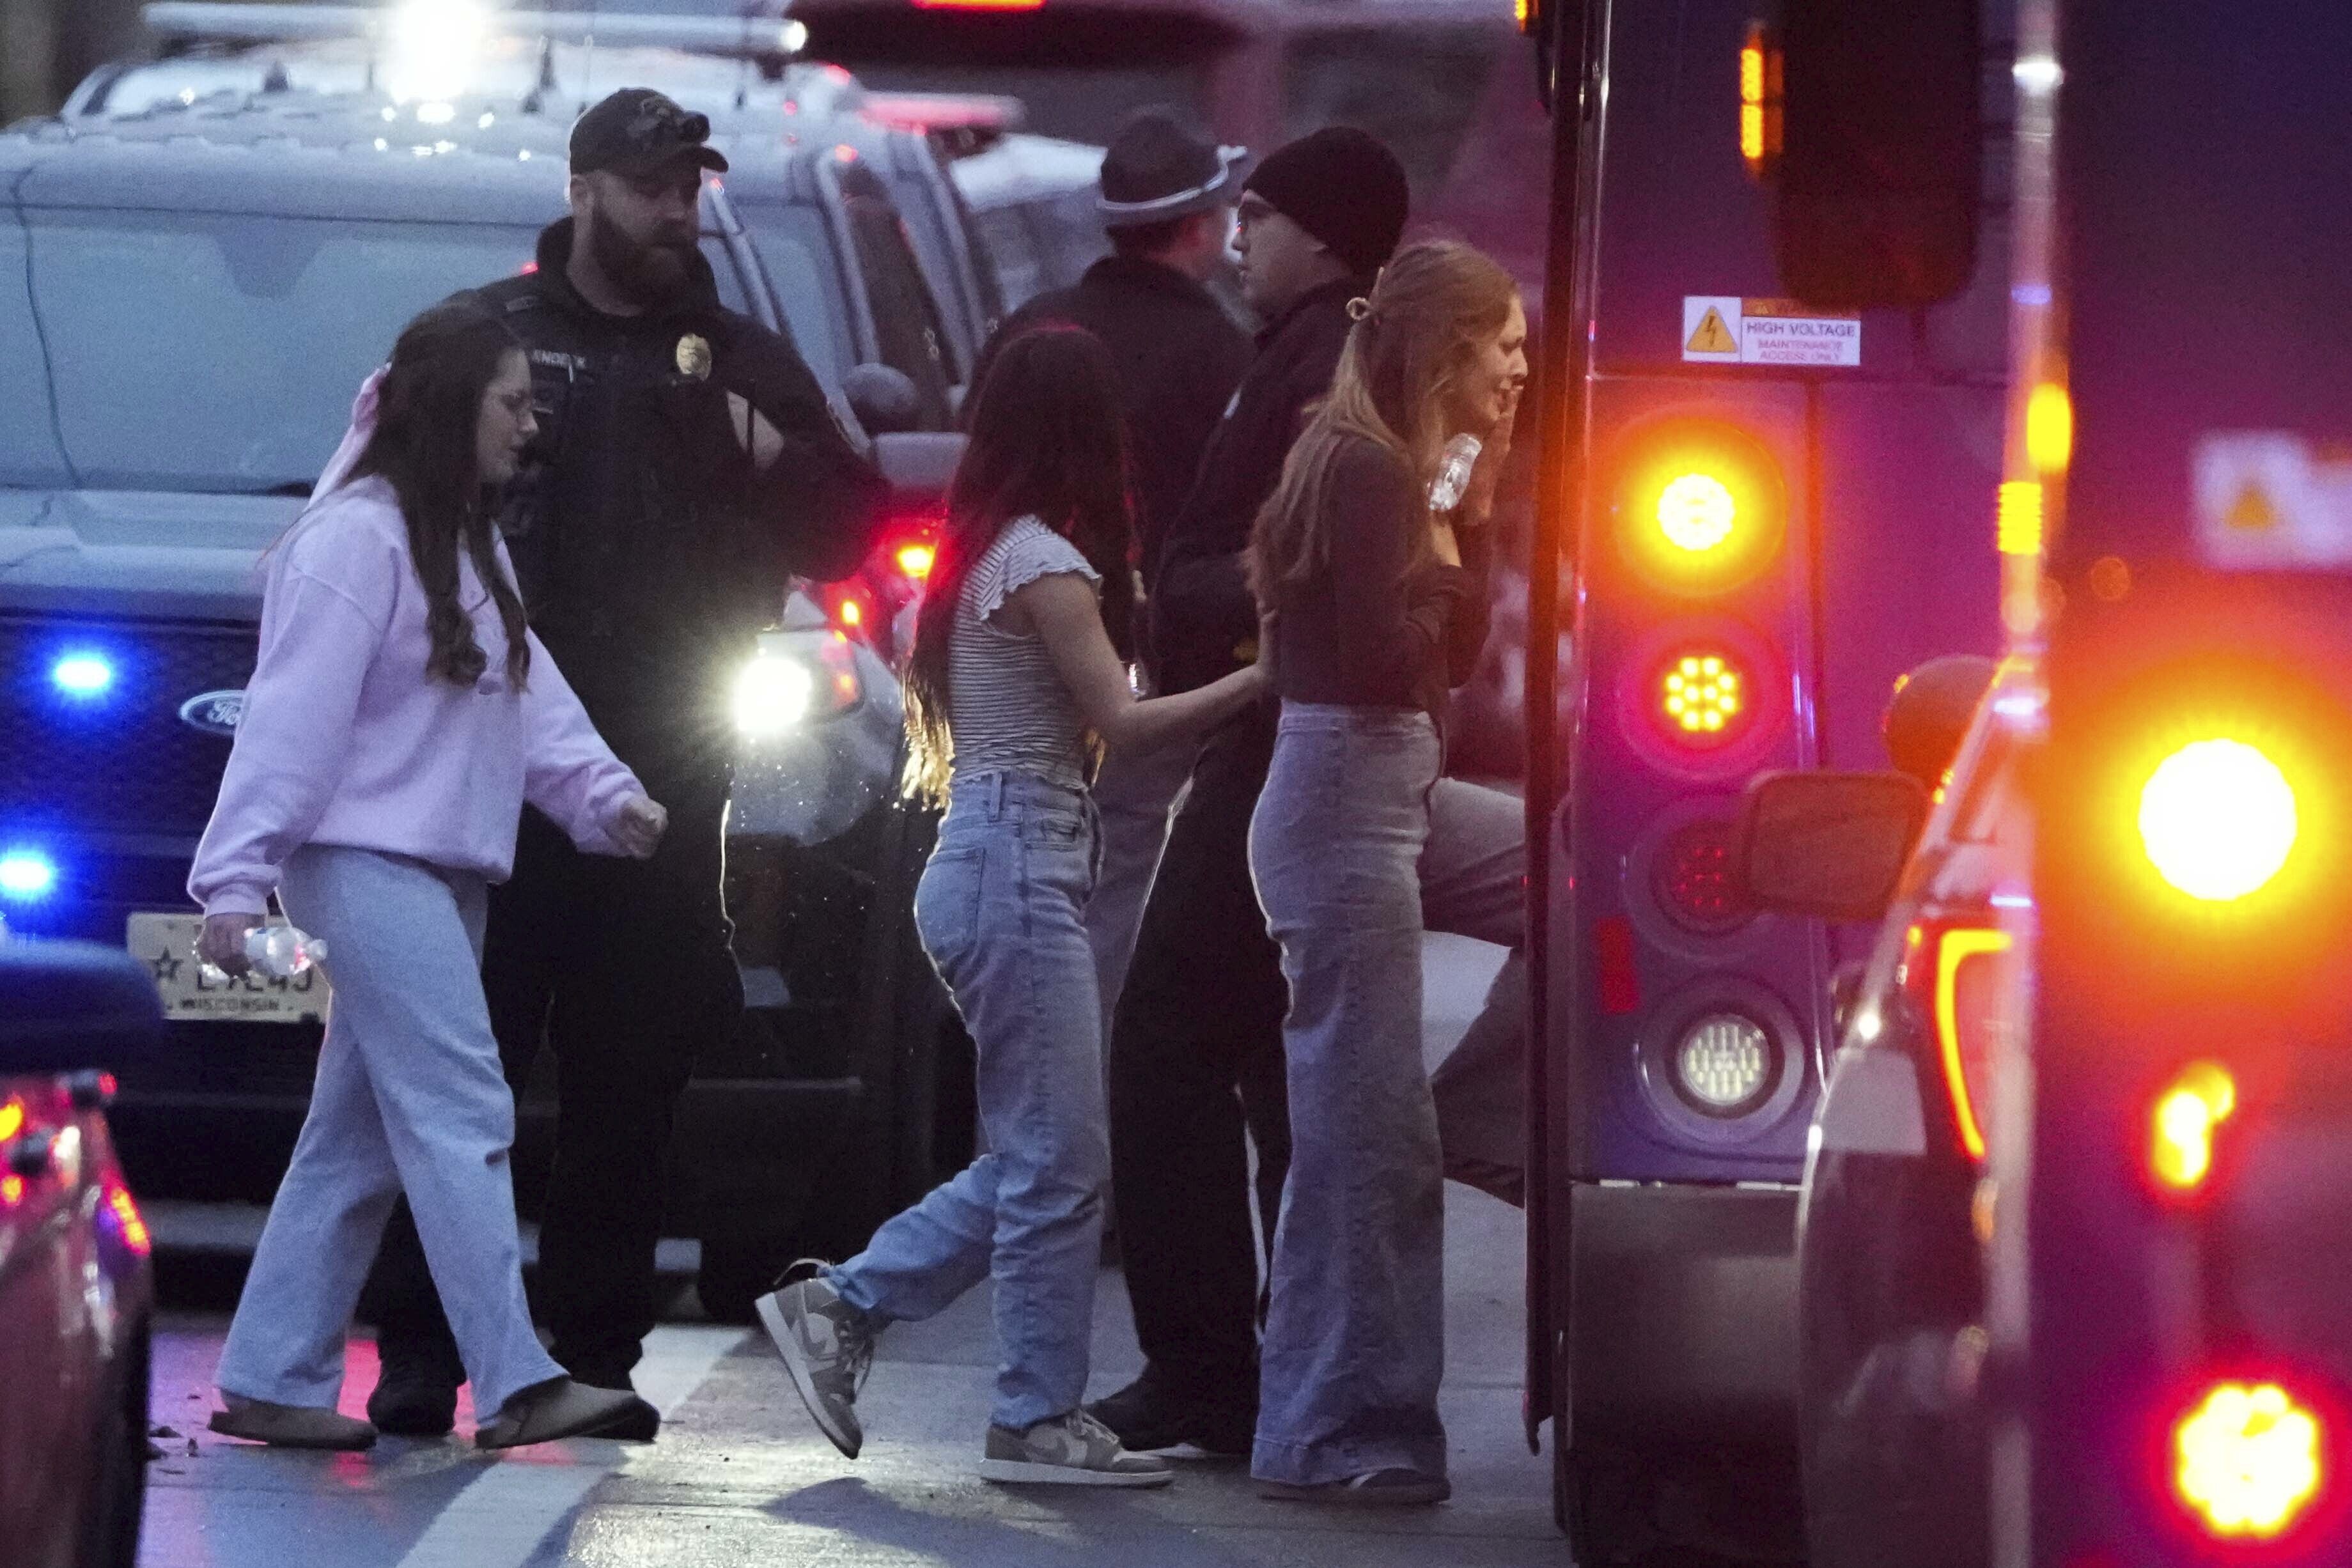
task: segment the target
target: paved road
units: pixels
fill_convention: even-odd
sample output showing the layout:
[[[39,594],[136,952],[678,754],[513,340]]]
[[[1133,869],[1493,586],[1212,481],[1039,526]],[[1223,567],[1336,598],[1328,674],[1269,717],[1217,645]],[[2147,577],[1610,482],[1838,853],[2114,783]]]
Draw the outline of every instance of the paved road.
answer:
[[[1569,1557],[1549,1520],[1547,1460],[1528,1455],[1517,1430],[1522,1227],[1517,1211],[1460,1187],[1449,1188],[1448,1421],[1456,1497],[1444,1508],[1375,1518],[1257,1500],[1238,1467],[1190,1463],[1172,1488],[1141,1494],[997,1489],[974,1477],[994,1358],[984,1288],[934,1321],[891,1330],[860,1404],[869,1437],[861,1460],[845,1462],[814,1429],[759,1334],[681,1321],[657,1330],[638,1381],[668,1417],[661,1441],[646,1447],[589,1439],[486,1459],[460,1441],[385,1441],[369,1456],[310,1456],[257,1450],[202,1431],[223,1322],[215,1313],[167,1320],[157,1343],[154,1418],[173,1428],[153,1469],[143,1568],[520,1568],[558,1563],[674,1568],[744,1563],[863,1568],[1066,1568],[1116,1561],[1123,1568],[1566,1568]],[[1492,949],[1433,940],[1430,960],[1432,1052],[1443,1051],[1473,1010],[1493,965]],[[1099,1284],[1093,1392],[1117,1387],[1139,1365],[1118,1275],[1107,1270]],[[357,1411],[374,1379],[373,1346],[352,1347],[344,1408]]]

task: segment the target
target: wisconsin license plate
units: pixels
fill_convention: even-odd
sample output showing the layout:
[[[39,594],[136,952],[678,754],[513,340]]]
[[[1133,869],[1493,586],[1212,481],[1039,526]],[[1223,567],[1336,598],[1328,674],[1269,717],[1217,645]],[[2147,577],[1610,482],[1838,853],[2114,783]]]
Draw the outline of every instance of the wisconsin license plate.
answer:
[[[323,1019],[330,992],[326,977],[315,967],[288,980],[255,975],[207,977],[194,950],[203,923],[201,915],[140,913],[128,917],[127,949],[152,971],[168,1019],[298,1023]]]

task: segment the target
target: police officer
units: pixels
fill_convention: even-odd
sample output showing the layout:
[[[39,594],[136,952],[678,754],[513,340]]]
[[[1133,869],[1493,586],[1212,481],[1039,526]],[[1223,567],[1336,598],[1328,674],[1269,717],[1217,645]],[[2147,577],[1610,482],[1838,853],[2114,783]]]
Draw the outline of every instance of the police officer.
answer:
[[[1007,319],[982,351],[973,379],[975,392],[1002,344],[1041,323],[1058,322],[1084,327],[1110,348],[1118,371],[1133,474],[1140,586],[1148,601],[1158,548],[1192,488],[1203,452],[1252,358],[1251,338],[1204,285],[1226,256],[1234,206],[1251,163],[1244,150],[1217,146],[1191,133],[1165,110],[1146,110],[1130,118],[1109,144],[1102,166],[1097,204],[1112,249],[1073,287],[1039,296]],[[1192,763],[1190,748],[1176,747],[1140,754],[1109,753],[1092,788],[1100,823],[1100,867],[1085,915],[1097,965],[1106,1038],[1149,888],[1166,837],[1170,807]]]
[[[720,304],[698,245],[702,175],[728,165],[707,143],[709,121],[651,89],[623,89],[583,113],[570,136],[569,216],[541,235],[534,268],[477,291],[528,345],[540,430],[535,461],[501,517],[530,619],[606,739],[670,810],[669,833],[651,861],[625,862],[580,855],[549,821],[526,809],[512,881],[492,893],[483,975],[509,1082],[520,1091],[542,1041],[556,1054],[559,1122],[541,1236],[541,1297],[555,1358],[581,1383],[625,1389],[654,1318],[655,1260],[673,1113],[698,1049],[733,1029],[743,1004],[722,899],[723,820],[731,780],[726,680],[777,612],[789,572],[834,580],[862,562],[883,508],[887,486],[837,424],[823,392],[788,340]],[[461,1374],[404,1206],[387,1232],[373,1289],[383,1372],[368,1413],[383,1431],[432,1436],[450,1429]],[[651,1406],[635,1437],[652,1437]]]

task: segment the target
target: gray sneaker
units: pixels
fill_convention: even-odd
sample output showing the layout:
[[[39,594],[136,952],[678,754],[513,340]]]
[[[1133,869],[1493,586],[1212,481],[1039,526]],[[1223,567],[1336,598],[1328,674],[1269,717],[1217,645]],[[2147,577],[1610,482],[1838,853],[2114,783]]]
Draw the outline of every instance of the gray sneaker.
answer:
[[[1146,1488],[1166,1485],[1174,1478],[1171,1466],[1157,1457],[1127,1453],[1116,1435],[1082,1408],[1019,1431],[991,1425],[979,1473],[983,1479],[996,1482]]]
[[[783,1361],[796,1390],[820,1429],[846,1458],[856,1458],[862,1446],[863,1433],[854,1404],[871,1366],[876,1334],[864,1314],[847,1303],[820,1277],[808,1277],[783,1285],[756,1301],[757,1315]],[[787,1276],[811,1265],[804,1262],[787,1271]]]

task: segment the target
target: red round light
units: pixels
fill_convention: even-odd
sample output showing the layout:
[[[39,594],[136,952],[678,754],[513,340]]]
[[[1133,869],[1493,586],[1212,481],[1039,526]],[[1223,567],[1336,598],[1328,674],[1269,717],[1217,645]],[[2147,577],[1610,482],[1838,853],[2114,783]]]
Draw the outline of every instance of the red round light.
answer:
[[[1732,874],[1732,824],[1708,820],[1685,825],[1668,837],[1659,851],[1652,873],[1653,891],[1663,907],[1676,924],[1698,935],[1722,935],[1745,923],[1750,912]]]
[[[1651,685],[1658,723],[1670,739],[1694,748],[1713,749],[1728,744],[1748,731],[1755,698],[1754,683],[1738,660],[1719,647],[1697,646],[1676,650],[1659,664]]]

